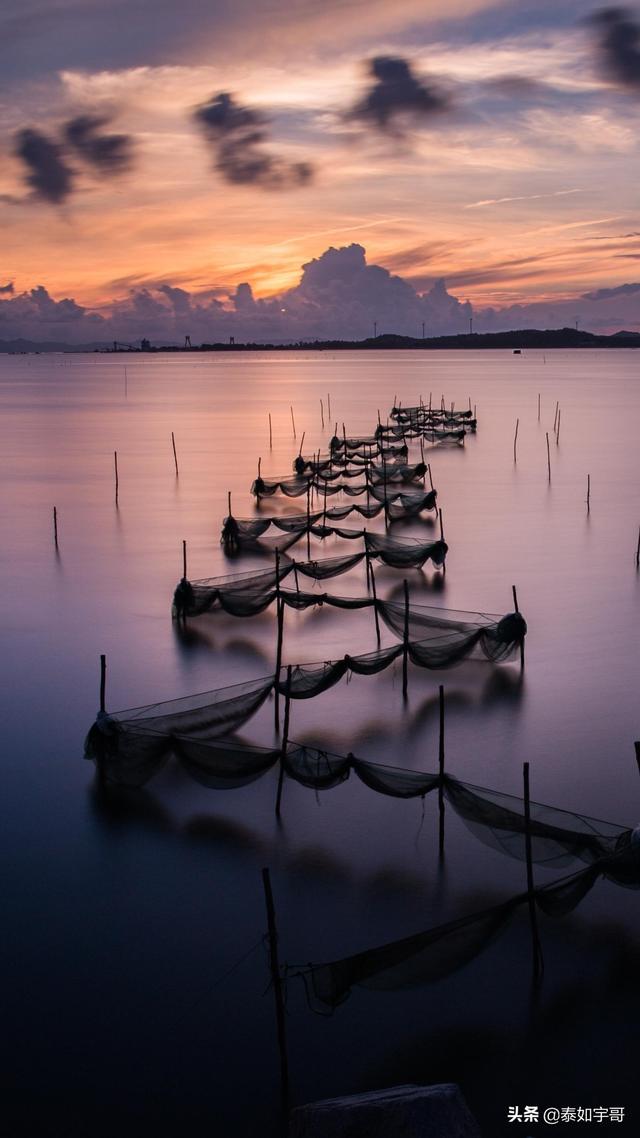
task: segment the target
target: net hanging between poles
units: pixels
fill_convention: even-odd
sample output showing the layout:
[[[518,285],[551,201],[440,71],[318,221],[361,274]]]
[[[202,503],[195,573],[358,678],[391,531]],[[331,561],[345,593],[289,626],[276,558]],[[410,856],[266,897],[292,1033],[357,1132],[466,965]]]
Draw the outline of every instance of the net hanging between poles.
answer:
[[[287,969],[287,978],[300,976],[304,981],[310,1006],[314,1011],[332,1011],[346,1000],[355,986],[388,991],[411,988],[438,981],[456,972],[480,954],[506,929],[520,906],[529,902],[529,893],[523,893],[489,909],[469,915],[414,935],[327,963]],[[533,889],[535,905],[548,916],[561,917],[573,911],[601,877],[631,888],[640,888],[640,829],[637,829],[614,855],[605,857],[565,879]]]

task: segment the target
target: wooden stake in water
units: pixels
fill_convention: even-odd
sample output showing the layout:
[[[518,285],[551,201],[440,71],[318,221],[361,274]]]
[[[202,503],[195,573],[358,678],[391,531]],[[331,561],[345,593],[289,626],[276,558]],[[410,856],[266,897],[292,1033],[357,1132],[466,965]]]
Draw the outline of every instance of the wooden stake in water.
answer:
[[[288,742],[290,713],[292,666],[288,664],[285,694],[285,702],[284,719],[282,741],[280,759],[280,765],[277,792],[275,812],[279,819],[281,812],[281,804],[284,776],[284,766]]]
[[[588,474],[587,479],[587,496],[586,501],[587,507],[587,511],[590,512],[590,474]]]
[[[299,454],[301,457],[302,453],[302,450],[304,443],[306,432],[303,432],[303,433],[299,450]]]
[[[445,539],[444,536],[443,517],[441,508],[438,511],[439,524],[440,534],[440,539],[443,543]]]
[[[554,432],[555,432],[557,420],[559,409],[559,403],[557,400],[555,409],[554,420],[553,428]]]
[[[516,614],[519,614],[518,600],[517,595],[517,591],[515,585],[513,585],[512,590],[514,606],[514,610]],[[524,640],[521,640],[520,645],[520,652],[521,672],[524,668]]]
[[[103,714],[106,709],[106,655],[101,653],[100,658],[100,710]]]
[[[114,461],[115,483],[115,504],[118,508],[119,490],[118,462],[117,452],[118,451],[114,451]]]
[[[559,442],[560,426],[561,414],[561,410],[559,410],[558,413],[556,432],[556,439],[557,445]]]
[[[370,561],[369,566],[373,600],[374,620],[378,647],[380,647],[381,639],[380,626],[378,612],[378,606],[376,585],[373,562]]]
[[[639,771],[640,773],[640,741],[636,741],[634,744],[636,759]]]
[[[330,423],[332,417],[331,412],[331,410],[330,393],[327,393],[328,418]]]
[[[187,543],[184,539],[182,543],[183,551],[183,577],[186,581],[187,577]]]
[[[276,655],[274,703],[274,723],[276,732],[279,732],[280,723],[279,708],[279,698],[280,700],[279,686],[281,669],[284,625],[284,601],[279,597],[277,601],[277,632]]]
[[[445,811],[444,788],[445,766],[445,721],[444,688],[441,684],[439,687],[439,777],[438,794],[439,816],[439,852],[442,857],[444,853],[445,829]]]
[[[278,955],[278,942],[275,911],[269,869],[263,868],[262,875],[267,915],[268,927],[269,955],[272,985],[275,1001],[278,1045],[280,1060],[281,1094],[281,1107],[283,1128],[288,1125],[289,1106],[289,1079],[286,1038],[285,1007]]]
[[[57,509],[54,505],[53,510],[53,517],[54,539],[54,545],[57,552],[58,550],[58,536],[57,513]]]
[[[408,582],[405,578],[404,583],[404,623],[403,646],[403,700],[406,701],[408,693],[408,657],[409,635],[409,591]]]
[[[537,419],[538,417],[538,423],[540,420],[541,400],[540,394],[538,394],[538,414]]]
[[[290,408],[292,424],[293,430],[293,435],[295,439],[296,437],[296,431],[293,407],[291,406]]]
[[[549,434],[550,433],[546,432],[546,440],[548,463],[548,478],[549,484],[551,481],[551,472],[550,455]]]
[[[519,423],[519,418],[517,418],[516,423],[515,431],[513,448],[514,456],[514,463],[518,462],[517,461],[517,442]]]
[[[636,555],[636,567],[640,569],[640,528],[639,530],[638,541]]]
[[[432,472],[430,462],[427,467],[430,483],[430,487],[433,492],[434,489],[434,485],[432,476]]]
[[[320,398],[321,419],[321,423],[323,430],[325,426],[324,416],[323,403],[323,402],[322,398]]]
[[[269,444],[271,450],[272,448],[272,423],[271,414],[270,412],[268,416],[269,424]]]
[[[179,475],[178,463],[177,458],[175,440],[174,433],[172,430],[171,435],[173,452],[176,477],[180,476]]]
[[[527,878],[527,888],[531,930],[533,967],[534,980],[538,981],[541,977],[543,969],[542,953],[539,938],[533,872],[530,807],[529,772],[529,763],[525,762],[523,766],[524,799],[525,841]]]

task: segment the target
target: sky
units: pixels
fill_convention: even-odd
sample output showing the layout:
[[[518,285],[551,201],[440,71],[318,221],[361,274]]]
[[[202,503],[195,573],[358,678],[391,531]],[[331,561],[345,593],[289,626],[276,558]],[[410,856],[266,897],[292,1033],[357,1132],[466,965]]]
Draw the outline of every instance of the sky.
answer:
[[[332,336],[357,338],[377,332],[435,333],[502,328],[578,326],[596,331],[640,330],[640,209],[638,205],[640,96],[640,8],[595,5],[586,0],[506,0],[323,0],[10,0],[0,10],[0,339],[162,341],[239,339],[278,340]]]

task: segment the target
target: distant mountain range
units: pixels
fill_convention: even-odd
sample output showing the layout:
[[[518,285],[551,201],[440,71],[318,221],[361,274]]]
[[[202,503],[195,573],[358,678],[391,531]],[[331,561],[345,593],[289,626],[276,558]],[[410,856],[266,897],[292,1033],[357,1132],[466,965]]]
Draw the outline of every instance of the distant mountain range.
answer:
[[[243,351],[269,351],[312,350],[457,349],[463,350],[489,348],[501,349],[612,348],[640,348],[640,333],[622,330],[610,335],[600,335],[571,328],[552,330],[527,329],[494,333],[470,333],[427,338],[423,339],[391,334],[385,334],[359,341],[330,340],[281,344],[263,343],[207,343],[187,349],[171,345],[150,346],[144,349],[119,347],[116,354],[147,354],[156,352]],[[16,340],[0,341],[0,353],[26,354],[35,353],[105,353],[114,354],[113,343],[99,342],[76,344],[53,341]]]

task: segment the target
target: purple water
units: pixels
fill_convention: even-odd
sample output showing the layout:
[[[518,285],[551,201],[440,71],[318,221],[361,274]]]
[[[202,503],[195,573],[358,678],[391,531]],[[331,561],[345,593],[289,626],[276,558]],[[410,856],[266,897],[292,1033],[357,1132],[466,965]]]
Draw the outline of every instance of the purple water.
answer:
[[[446,684],[448,770],[464,780],[520,795],[523,762],[530,762],[533,799],[628,826],[638,822],[638,615],[640,580],[635,563],[640,513],[638,360],[633,352],[473,352],[0,357],[3,611],[5,935],[9,1055],[3,1066],[11,1135],[275,1134],[279,1087],[273,1004],[264,949],[265,913],[259,869],[271,866],[283,960],[294,963],[337,958],[502,900],[524,889],[524,866],[478,844],[449,811],[445,868],[437,866],[437,803],[404,802],[377,796],[354,780],[321,796],[287,783],[280,828],[274,819],[275,774],[238,791],[208,792],[171,767],[139,793],[104,803],[82,754],[82,740],[97,711],[100,652],[108,657],[107,707],[115,710],[213,688],[273,671],[275,612],[245,622],[218,614],[192,621],[184,635],[171,623],[170,606],[186,539],[191,579],[267,564],[250,557],[229,565],[218,542],[229,490],[238,517],[254,513],[248,490],[261,455],[263,475],[286,474],[305,434],[305,453],[323,447],[336,421],[351,434],[370,433],[395,399],[477,405],[479,430],[464,446],[429,452],[450,551],[444,588],[434,588],[432,571],[408,576],[415,601],[492,614],[511,611],[513,584],[529,627],[524,685],[518,684],[518,666],[476,663],[439,675],[411,669],[408,708],[402,708],[400,670],[351,681],[293,707],[291,737],[400,766],[437,768],[437,684]],[[287,1022],[296,1102],[408,1081],[459,1081],[487,1136],[502,1133],[510,1102],[631,1104],[638,997],[632,964],[638,928],[636,893],[600,882],[571,919],[542,922],[547,974],[539,1003],[530,1007],[530,946],[524,918],[472,965],[439,985],[398,993],[356,992],[329,1020],[311,1015],[299,980],[290,984]],[[322,660],[376,648],[372,614],[320,609],[286,615],[285,662]],[[259,744],[274,738],[269,703],[241,733]],[[365,592],[363,568],[324,586],[353,596]],[[401,587],[401,573],[379,569],[377,590],[386,596]],[[334,539],[313,545],[314,556],[327,556],[345,547]],[[114,506],[113,450],[118,451],[119,507]],[[53,547],[52,506],[58,509],[59,553]],[[561,410],[559,443],[552,432],[557,401]],[[170,433],[174,431],[179,465],[176,479]],[[547,473],[546,431],[551,441],[551,483]],[[436,532],[413,524],[399,532]]]

